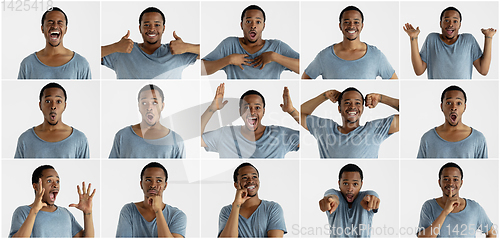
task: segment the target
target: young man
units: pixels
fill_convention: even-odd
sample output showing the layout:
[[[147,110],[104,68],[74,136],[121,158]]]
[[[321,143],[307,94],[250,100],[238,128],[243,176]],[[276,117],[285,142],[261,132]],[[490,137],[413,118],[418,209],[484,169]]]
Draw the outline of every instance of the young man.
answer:
[[[264,12],[259,6],[251,5],[246,8],[242,12],[240,25],[243,32],[243,38],[233,37],[229,37],[224,40],[209,54],[202,59],[202,75],[210,75],[221,69],[225,71],[228,79],[279,79],[283,70],[289,70],[299,74],[299,54],[285,43],[279,40],[266,40],[262,39],[262,34],[264,30],[266,17]]]
[[[339,27],[343,35],[343,41],[328,47],[321,51],[305,70],[301,79],[314,79],[320,75],[325,79],[375,79],[378,75],[384,79],[397,79],[397,75],[385,56],[377,47],[361,42],[360,35],[364,25],[364,19],[362,11],[354,6],[348,6],[340,12],[339,21]]]
[[[145,86],[139,91],[138,98],[139,111],[142,117],[142,121],[138,124],[125,127],[116,133],[112,149],[108,158],[185,158],[185,152],[183,140],[180,135],[162,125],[160,121],[162,112],[165,105],[163,91],[156,85],[150,84]]]
[[[258,191],[260,187],[259,174],[258,170],[251,163],[241,163],[235,170],[233,175],[234,185],[236,189],[236,194],[233,203],[222,208],[219,217],[219,232],[218,237],[274,237],[282,237],[287,232],[282,208],[278,203],[271,201],[261,200],[258,195]]]
[[[324,198],[319,201],[319,206],[321,211],[326,213],[330,226],[331,237],[370,237],[371,225],[373,216],[378,210],[380,202],[378,194],[373,191],[360,191],[363,184],[363,172],[356,164],[347,164],[340,170],[338,183],[340,191],[332,188],[326,191]]]
[[[137,43],[129,39],[130,31],[119,41],[113,44],[101,47],[101,64],[115,71],[118,79],[181,79],[183,70],[189,65],[194,64],[199,57],[200,48],[198,44],[185,43],[174,31],[173,34],[174,40],[167,44],[161,44],[162,36],[165,30],[165,16],[160,10],[154,7],[149,7],[142,12],[139,18],[139,30],[143,39],[143,43]]]
[[[386,118],[375,120],[367,123],[363,126],[360,126],[360,119],[364,109],[363,105],[369,108],[375,108],[378,103],[383,103],[399,111],[399,100],[388,96],[376,93],[368,94],[364,100],[362,93],[355,88],[350,87],[341,92],[334,90],[329,90],[306,102],[301,105],[301,125],[313,135],[317,140],[321,158],[378,158],[378,153],[381,143],[392,134],[399,131],[399,115],[392,115]],[[342,126],[332,120],[318,117],[311,114],[321,104],[328,100],[334,103],[338,102],[338,110],[342,118]]]
[[[63,46],[63,40],[64,36],[67,32],[67,28],[68,20],[66,15],[59,7],[53,7],[52,10],[48,10],[43,14],[41,22],[41,30],[46,40],[45,48],[26,57],[21,63],[18,76],[18,79],[91,79],[91,73],[89,64],[85,58]]]
[[[116,237],[175,237],[180,238],[185,237],[187,219],[185,214],[179,209],[163,203],[163,193],[167,186],[168,174],[164,166],[156,162],[151,162],[144,167],[141,172],[141,179],[140,184],[144,194],[144,200],[136,203],[129,203],[123,206],[118,223]]]
[[[476,231],[479,230],[486,234],[486,237],[496,237],[496,232],[495,227],[486,214],[484,209],[474,200],[462,198],[458,195],[463,183],[463,171],[457,164],[450,162],[441,167],[438,176],[438,183],[442,191],[442,197],[431,199],[425,202],[422,207],[420,216],[418,237],[475,237]]]
[[[91,191],[91,186],[90,182],[87,189],[84,182],[82,182],[82,192],[77,184],[79,199],[79,204],[70,204],[69,207],[75,207],[83,212],[84,224],[84,228],[76,221],[72,213],[64,207],[55,205],[55,201],[60,189],[60,181],[59,176],[54,167],[47,165],[42,165],[33,172],[32,179],[32,186],[35,191],[35,200],[31,205],[21,206],[16,209],[13,215],[9,237],[49,237],[53,238],[58,237],[94,237],[94,231],[92,211],[92,200],[96,190]]]
[[[89,158],[89,148],[86,136],[80,131],[72,127],[67,125],[62,122],[62,114],[66,108],[66,103],[67,97],[65,89],[60,85],[56,83],[49,83],[41,89],[39,97],[39,107],[44,117],[43,123],[27,130],[19,137],[14,158]]]
[[[225,126],[219,129],[204,133],[207,123],[215,112],[222,109],[227,104],[227,100],[223,102],[224,92],[225,88],[223,83],[218,86],[213,102],[201,116],[201,145],[206,151],[217,152],[219,153],[220,158],[284,158],[286,154],[291,151],[297,151],[299,148],[299,132],[282,126],[264,126],[261,122],[265,112],[265,99],[258,91],[252,90],[247,91],[241,96],[239,104],[239,112],[241,117],[245,123],[243,126]],[[286,86],[283,93],[284,102],[281,105],[283,111],[289,114],[298,121],[299,113],[293,107],[287,86]]]
[[[460,87],[453,85],[445,89],[441,96],[441,110],[444,114],[445,120],[443,124],[428,131],[422,136],[418,153],[417,158],[488,158],[488,151],[485,137],[482,133],[462,123],[462,114],[465,112],[467,99],[466,94]]]
[[[472,65],[482,75],[487,75],[490,65],[491,60],[492,38],[496,32],[496,29],[490,28],[481,30],[485,37],[484,48],[484,54],[473,35],[467,33],[459,34],[459,30],[461,26],[462,16],[458,9],[454,7],[448,7],[441,12],[440,19],[441,34],[437,33],[430,33],[427,37],[419,54],[418,43],[419,27],[415,28],[407,22],[403,28],[410,38],[411,50],[411,60],[416,76],[422,75],[427,68],[428,79],[472,79]]]

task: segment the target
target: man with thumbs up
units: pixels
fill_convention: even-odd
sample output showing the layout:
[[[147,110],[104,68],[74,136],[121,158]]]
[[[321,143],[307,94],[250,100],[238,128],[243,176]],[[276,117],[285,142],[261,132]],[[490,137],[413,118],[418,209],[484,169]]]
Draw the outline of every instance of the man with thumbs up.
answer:
[[[329,223],[331,237],[370,237],[372,219],[374,214],[378,212],[380,201],[378,194],[373,191],[360,191],[363,184],[363,172],[356,164],[347,164],[340,170],[338,183],[340,191],[335,189],[330,189],[325,192],[324,198],[319,201],[319,206],[321,211],[326,213]]]
[[[193,64],[199,57],[199,44],[194,44],[186,43],[173,31],[174,40],[167,44],[161,44],[162,36],[165,30],[165,15],[157,8],[153,7],[149,7],[142,12],[139,18],[139,30],[143,39],[143,43],[137,43],[129,39],[130,31],[117,42],[106,46],[101,46],[101,64],[108,67],[116,72],[118,79],[181,79],[183,70],[189,65]]]

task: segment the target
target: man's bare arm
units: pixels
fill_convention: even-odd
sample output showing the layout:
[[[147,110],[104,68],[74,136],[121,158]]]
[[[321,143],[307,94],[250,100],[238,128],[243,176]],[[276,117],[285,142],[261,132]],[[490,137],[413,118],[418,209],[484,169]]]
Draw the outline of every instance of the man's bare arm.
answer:
[[[284,231],[280,230],[269,230],[267,233],[267,237],[272,238],[283,238],[284,234]]]
[[[497,232],[495,228],[495,225],[492,225],[492,226],[488,232],[486,233],[486,237],[489,238],[496,238],[497,236]]]
[[[376,93],[371,93],[366,96],[365,102],[365,106],[369,108],[375,108],[379,102],[387,105],[399,111],[399,99],[394,98],[384,95]],[[399,131],[399,115],[395,115],[391,124],[388,134],[391,134]]]
[[[395,74],[397,73],[393,73],[393,74],[390,79],[398,79],[397,75]]]
[[[302,75],[301,79],[311,79],[311,77],[304,72]]]
[[[410,37],[411,51],[411,59],[415,74],[418,76],[422,75],[425,72],[427,65],[421,58],[418,47],[418,36],[420,32],[419,28],[418,26],[415,30],[412,25],[408,23],[407,22],[403,28],[404,30]]]
[[[254,59],[251,64],[255,67],[260,67],[260,70],[264,68],[266,64],[273,62],[273,61],[293,71],[298,74],[299,74],[299,59],[292,58],[284,56],[278,53],[270,51],[263,53]]]
[[[101,46],[101,59],[106,56],[116,52],[126,53],[130,53],[132,51],[134,43],[130,38],[129,40],[130,32],[129,30],[126,35],[119,41],[115,43],[105,46]]]
[[[201,133],[200,135],[202,136],[209,121],[214,113],[218,110],[222,109],[227,103],[229,101],[223,101],[225,87],[223,82],[217,88],[216,93],[214,99],[212,103],[202,115],[201,118]],[[204,142],[203,137],[201,137],[201,146],[203,147],[207,147],[206,143]]]
[[[339,97],[341,92],[340,92],[336,90],[328,90],[314,98],[302,104],[301,107],[300,113],[301,119],[301,125],[308,131],[306,119],[308,115],[311,115],[314,110],[321,104],[327,100],[331,100],[333,103],[337,102],[338,97]]]
[[[12,237],[30,237],[32,232],[37,213],[39,212],[42,207],[47,206],[47,204],[41,201],[44,194],[45,190],[42,186],[42,182],[41,177],[37,186],[38,188],[39,189],[35,191],[35,198],[34,202],[31,206],[30,212],[20,228],[19,229]]]
[[[495,33],[496,33],[496,29],[490,28],[488,29],[481,29],[481,30],[485,37],[484,46],[484,51],[482,56],[474,61],[473,64],[476,69],[481,75],[486,76],[489,71],[489,69],[491,61],[492,43],[492,39]]]
[[[173,36],[175,40],[170,41],[169,46],[172,54],[174,55],[186,53],[193,53],[198,55],[197,58],[198,60],[200,57],[200,45],[198,44],[193,44],[184,42],[181,37],[177,36],[177,35],[174,30],[173,35]]]
[[[245,54],[232,54],[217,60],[211,61],[206,60],[202,60],[201,74],[204,75],[210,75],[227,66],[228,65],[234,65],[238,66],[243,70],[244,70],[242,65],[250,65],[251,60],[246,58],[249,55]]]

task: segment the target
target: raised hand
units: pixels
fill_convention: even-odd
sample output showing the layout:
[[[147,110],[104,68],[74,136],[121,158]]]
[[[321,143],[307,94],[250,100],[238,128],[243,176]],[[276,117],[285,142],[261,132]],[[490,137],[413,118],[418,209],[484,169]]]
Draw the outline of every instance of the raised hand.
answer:
[[[249,199],[252,198],[248,196],[248,191],[246,188],[242,188],[240,182],[241,181],[237,181],[237,189],[234,202],[232,203],[240,206],[244,203]]]
[[[319,201],[319,206],[321,211],[328,211],[331,213],[333,213],[338,208],[339,204],[339,200],[337,196],[333,195],[328,195]]]
[[[96,191],[96,189],[93,190],[91,195],[90,193],[91,189],[91,184],[89,183],[87,190],[85,187],[85,182],[82,182],[82,186],[83,194],[81,191],[79,185],[77,185],[77,192],[79,196],[79,203],[77,204],[70,204],[69,207],[75,207],[80,210],[85,214],[91,214],[92,212],[92,200],[94,195]]]
[[[34,203],[33,202],[32,209],[36,212],[37,212],[43,207],[48,205],[44,202],[42,200],[45,190],[46,189],[42,187],[42,180],[43,179],[39,178],[38,187],[36,191]]]
[[[244,70],[243,66],[241,65],[251,65],[251,60],[247,58],[250,55],[246,54],[232,54],[228,56],[229,58],[229,64],[238,66],[242,69],[240,70]]]
[[[456,195],[452,195],[454,194],[454,190],[452,187],[449,194],[447,198],[446,196],[446,202],[443,210],[449,214],[450,213],[456,208],[460,206],[460,201],[458,196]]]
[[[174,55],[178,54],[182,54],[186,52],[187,52],[188,47],[187,46],[180,37],[176,35],[175,30],[173,33],[173,36],[175,40],[170,41],[170,45],[169,43],[171,53]]]
[[[328,99],[334,103],[336,103],[337,102],[339,97],[340,97],[341,92],[340,92],[336,90],[329,90],[325,92],[324,91],[323,96],[326,98],[324,99]]]
[[[380,201],[380,199],[373,195],[367,195],[362,199],[361,204],[361,205],[365,210],[369,211],[380,208],[379,207]]]
[[[382,97],[382,95],[377,93],[371,93],[367,95],[366,94],[365,101],[365,106],[369,108],[375,108],[380,101],[381,101]]]
[[[289,91],[288,87],[284,87],[283,96],[283,102],[284,103],[280,104],[281,109],[282,107],[283,112],[289,113],[294,112],[292,111],[296,109],[293,106],[289,92]]]
[[[408,34],[411,39],[416,38],[417,38],[420,32],[419,27],[418,27],[415,29],[410,23],[406,23],[404,27],[403,25],[403,30]]]
[[[121,39],[119,42],[115,43],[116,51],[116,52],[125,53],[129,53],[132,51],[134,44],[134,42],[130,39],[129,38],[130,34],[130,30],[128,30],[127,34],[121,38]]]
[[[255,68],[260,66],[260,70],[262,70],[266,64],[270,63],[274,61],[273,57],[275,53],[276,52],[269,51],[267,52],[265,52],[258,56],[254,58],[251,64]]]
[[[487,29],[481,29],[481,31],[485,36],[486,37],[492,38],[495,34],[497,30],[493,28],[489,28]]]
[[[221,110],[228,102],[227,100],[223,100],[224,97],[225,85],[224,83],[221,83],[217,88],[215,96],[213,101],[210,107],[211,107],[213,111]]]

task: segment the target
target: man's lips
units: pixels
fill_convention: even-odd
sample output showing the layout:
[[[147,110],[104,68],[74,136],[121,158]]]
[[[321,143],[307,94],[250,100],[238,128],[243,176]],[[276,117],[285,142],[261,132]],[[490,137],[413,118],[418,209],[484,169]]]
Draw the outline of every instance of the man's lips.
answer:
[[[56,198],[58,193],[58,190],[54,190],[49,192],[49,196],[51,201],[55,201]]]
[[[255,38],[257,34],[257,32],[255,31],[251,31],[250,30],[249,35],[251,38]]]
[[[154,32],[149,32],[145,34],[150,38],[154,38],[158,36],[158,34]]]

